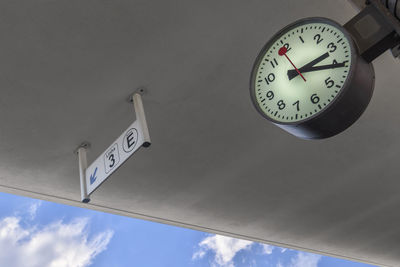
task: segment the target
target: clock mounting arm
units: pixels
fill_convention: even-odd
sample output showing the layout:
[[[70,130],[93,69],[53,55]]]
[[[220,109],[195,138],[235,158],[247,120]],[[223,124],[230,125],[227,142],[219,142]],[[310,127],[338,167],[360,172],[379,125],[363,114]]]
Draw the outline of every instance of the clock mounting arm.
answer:
[[[388,9],[378,0],[368,0],[365,8],[362,10],[354,17],[343,26],[352,36],[359,50],[360,55],[368,62],[372,62],[377,57],[389,49],[392,49],[400,44],[400,21],[392,15]]]

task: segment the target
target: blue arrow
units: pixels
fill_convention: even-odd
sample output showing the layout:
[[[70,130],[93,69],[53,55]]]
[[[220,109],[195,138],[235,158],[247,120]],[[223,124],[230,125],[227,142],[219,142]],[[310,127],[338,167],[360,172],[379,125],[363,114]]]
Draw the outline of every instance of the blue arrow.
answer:
[[[96,173],[98,168],[96,166],[94,173],[90,175],[90,183],[91,185],[95,182],[97,177],[96,178]]]

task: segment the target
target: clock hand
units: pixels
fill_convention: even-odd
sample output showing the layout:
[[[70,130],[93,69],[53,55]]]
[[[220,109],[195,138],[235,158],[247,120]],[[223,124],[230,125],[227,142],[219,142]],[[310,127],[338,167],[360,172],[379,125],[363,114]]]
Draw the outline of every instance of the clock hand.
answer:
[[[306,64],[299,69],[302,69],[308,67],[314,66],[316,64],[328,57],[329,57],[329,53],[327,52],[317,58]]]
[[[303,72],[310,72],[315,71],[328,69],[332,69],[336,68],[343,67],[345,66],[345,62],[341,62],[343,63],[327,64],[329,65],[314,66],[307,68],[304,69]]]
[[[313,66],[328,57],[329,57],[329,53],[327,52],[317,58],[306,64],[299,69],[301,71],[305,68]],[[288,73],[289,80],[290,80],[297,76],[297,73],[291,71],[293,70],[289,70]],[[289,75],[289,72],[291,72],[291,75]],[[293,71],[295,71],[294,69]]]
[[[280,56],[284,55],[292,65],[295,69],[298,74],[302,77],[305,82],[306,82],[306,79],[304,77],[294,64],[289,58],[286,54],[287,52],[287,48],[284,46],[279,49],[278,53]]]
[[[341,62],[343,63],[327,64],[329,65],[314,66],[304,67],[299,70],[304,73],[306,72],[309,72],[321,70],[332,69],[336,68],[343,67],[345,66],[345,62]],[[288,75],[290,81],[292,79],[298,75],[296,71],[297,70],[291,69],[293,70],[288,70]]]

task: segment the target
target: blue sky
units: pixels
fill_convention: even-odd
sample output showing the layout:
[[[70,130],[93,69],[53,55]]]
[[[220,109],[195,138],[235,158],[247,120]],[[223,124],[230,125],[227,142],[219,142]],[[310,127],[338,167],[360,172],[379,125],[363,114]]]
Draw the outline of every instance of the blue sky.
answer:
[[[169,266],[178,267],[182,266],[195,267],[201,266],[222,267],[263,266],[270,267],[365,267],[370,265],[359,263],[251,242],[187,229],[120,216],[8,194],[0,193],[0,266],[23,267],[85,267],[89,266],[104,267],[165,267]]]

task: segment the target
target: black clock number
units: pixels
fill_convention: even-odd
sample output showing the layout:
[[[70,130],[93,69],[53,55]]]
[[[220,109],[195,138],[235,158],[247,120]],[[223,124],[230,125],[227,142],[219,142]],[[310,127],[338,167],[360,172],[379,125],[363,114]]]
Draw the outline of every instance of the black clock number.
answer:
[[[332,77],[328,77],[325,81],[325,83],[328,89],[329,88],[330,88],[334,86],[334,81],[330,78]]]
[[[312,94],[310,99],[313,104],[317,104],[320,100],[320,98],[316,95],[318,94]]]
[[[273,73],[269,73],[271,74],[268,74],[267,78],[265,78],[265,80],[268,85],[275,80],[275,75]]]
[[[277,103],[278,107],[280,110],[284,109],[286,105],[285,104],[283,101],[284,100],[279,100]]]
[[[329,52],[334,52],[337,48],[337,46],[332,42],[327,45],[328,50],[330,48]]]
[[[278,63],[275,57],[274,59],[270,61],[271,64],[274,69],[277,64],[278,66]]]
[[[284,46],[287,50],[287,51],[291,51],[289,50],[291,49],[289,44],[287,43],[285,43]]]
[[[272,100],[274,97],[274,93],[272,91],[268,91],[266,95],[266,97],[270,100]]]
[[[300,111],[299,106],[299,100],[298,100],[292,104],[294,105],[292,106],[296,106],[296,110],[299,111]]]
[[[316,34],[313,39],[316,40],[317,44],[318,44],[323,41],[323,37],[322,39],[320,34]]]

